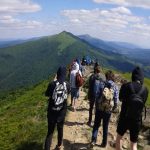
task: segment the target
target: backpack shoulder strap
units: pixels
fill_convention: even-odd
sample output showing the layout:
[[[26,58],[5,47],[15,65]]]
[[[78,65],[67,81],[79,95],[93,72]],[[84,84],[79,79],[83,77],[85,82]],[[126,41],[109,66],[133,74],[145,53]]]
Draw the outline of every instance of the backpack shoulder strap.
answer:
[[[131,89],[132,93],[132,94],[136,94],[135,90],[132,83],[129,84],[131,85],[129,85]]]
[[[143,85],[137,94],[140,96],[143,92],[145,89],[145,87]]]

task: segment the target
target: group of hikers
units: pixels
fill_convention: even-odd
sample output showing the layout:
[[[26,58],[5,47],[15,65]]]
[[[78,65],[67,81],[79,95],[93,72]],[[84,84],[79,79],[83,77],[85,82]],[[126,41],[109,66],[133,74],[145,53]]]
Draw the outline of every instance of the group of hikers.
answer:
[[[122,102],[121,109],[118,121],[117,130],[117,136],[116,140],[115,145],[116,150],[121,150],[121,141],[123,136],[128,129],[130,132],[131,150],[137,150],[137,142],[140,129],[141,128],[142,114],[143,109],[148,96],[148,92],[147,88],[143,85],[144,79],[144,75],[142,69],[139,67],[134,68],[132,72],[132,81],[122,84],[120,91],[118,86],[115,82],[115,77],[114,73],[110,70],[106,71],[105,76],[101,73],[101,68],[97,61],[93,68],[94,73],[89,77],[88,89],[89,109],[89,118],[87,124],[88,126],[92,127],[92,114],[95,107],[95,116],[91,139],[90,148],[93,148],[97,141],[97,137],[99,128],[102,121],[103,127],[103,136],[102,140],[101,147],[106,147],[107,145],[108,128],[111,115],[117,108],[119,100]],[[69,107],[75,112],[77,106],[76,104],[79,98],[79,88],[83,85],[84,79],[83,79],[85,71],[84,62],[81,63],[79,59],[75,59],[70,65],[69,74],[70,81],[68,83],[66,79],[67,75],[67,71],[66,67],[60,66],[57,71],[56,79],[49,84],[45,94],[49,99],[47,115],[48,123],[48,130],[45,142],[45,150],[50,150],[54,129],[57,124],[58,138],[58,142],[56,146],[56,150],[60,150],[62,146],[63,136],[63,130],[65,119],[66,114],[68,106],[67,102],[68,96],[71,92],[71,103]]]

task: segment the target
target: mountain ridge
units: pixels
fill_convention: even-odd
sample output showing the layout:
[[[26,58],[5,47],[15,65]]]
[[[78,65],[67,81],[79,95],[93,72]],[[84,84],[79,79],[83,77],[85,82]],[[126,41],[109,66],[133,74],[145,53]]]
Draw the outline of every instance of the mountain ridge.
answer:
[[[21,87],[24,87],[36,84],[42,80],[47,79],[49,75],[55,71],[58,66],[62,64],[67,65],[75,58],[79,57],[80,59],[86,55],[90,55],[93,59],[98,58],[101,66],[116,69],[123,71],[128,71],[132,69],[136,64],[122,55],[111,52],[107,52],[104,50],[91,45],[87,42],[82,40],[76,36],[68,32],[64,31],[55,35],[42,37],[42,38],[32,41],[25,42],[25,43],[5,48],[0,48],[0,68],[1,66],[0,75],[0,91],[5,90],[10,90]]]

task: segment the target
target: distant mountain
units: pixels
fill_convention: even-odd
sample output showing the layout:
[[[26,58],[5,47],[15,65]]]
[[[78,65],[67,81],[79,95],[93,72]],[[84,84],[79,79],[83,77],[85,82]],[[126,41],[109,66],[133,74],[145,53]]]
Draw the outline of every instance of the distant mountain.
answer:
[[[104,50],[105,51],[113,52],[115,53],[122,54],[127,57],[133,60],[134,61],[139,62],[144,65],[150,66],[150,62],[149,60],[150,54],[150,50],[147,49],[143,49],[133,44],[132,44],[125,42],[106,41],[104,41],[100,39],[92,37],[89,35],[80,35],[79,38],[88,42],[92,45],[96,47]]]
[[[114,53],[110,51],[106,51],[102,49],[96,47],[83,40],[72,34],[64,31],[59,34],[51,36],[43,37],[39,39],[33,41],[29,41],[21,44],[5,48],[1,48],[0,51],[0,90],[9,90],[21,87],[24,87],[36,84],[42,80],[47,79],[50,74],[56,71],[57,67],[61,65],[66,65],[70,63],[73,59],[78,57],[81,58],[85,55],[89,55],[93,58],[97,58],[102,66],[117,69],[123,71],[128,71],[134,68],[135,63],[129,59],[119,54]]]
[[[130,43],[124,42],[108,41],[110,42],[107,42],[107,44],[112,45],[114,48],[115,46],[124,48],[129,49],[137,49],[138,48],[139,50],[140,47],[136,45]]]
[[[102,49],[106,51],[111,51],[115,53],[116,51],[118,54],[118,50],[114,47],[110,45],[112,44],[109,44],[106,42],[100,39],[91,37],[91,36],[87,34],[88,35],[79,35],[78,37],[81,39],[86,41],[92,45],[98,48]]]
[[[0,40],[0,48],[5,48],[6,47],[13,46],[24,43],[29,41],[33,41],[39,39],[37,36],[36,38],[26,39],[12,40]],[[40,36],[40,38],[41,38],[41,37]]]

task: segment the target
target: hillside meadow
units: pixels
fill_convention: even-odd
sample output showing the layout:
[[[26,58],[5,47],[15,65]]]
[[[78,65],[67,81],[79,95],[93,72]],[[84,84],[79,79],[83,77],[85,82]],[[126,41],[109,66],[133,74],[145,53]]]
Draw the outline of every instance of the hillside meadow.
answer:
[[[1,101],[0,102],[0,150],[28,150],[26,149],[33,150],[42,150],[43,145],[47,131],[46,113],[47,109],[47,99],[44,95],[44,93],[47,87],[49,81],[45,81],[41,83],[32,88],[22,92],[16,92],[16,94],[10,94],[5,100]]]

